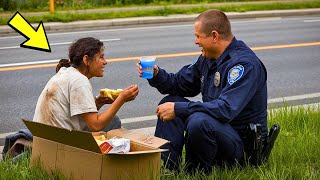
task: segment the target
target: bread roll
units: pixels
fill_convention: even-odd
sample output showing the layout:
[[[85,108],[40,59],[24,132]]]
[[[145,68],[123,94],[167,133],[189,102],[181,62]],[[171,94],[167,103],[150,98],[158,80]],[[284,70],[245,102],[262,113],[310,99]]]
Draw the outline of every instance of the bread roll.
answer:
[[[100,91],[100,95],[103,97],[108,97],[110,99],[115,100],[123,90],[124,89],[115,89],[117,90],[112,89],[104,88],[106,89],[101,89]]]

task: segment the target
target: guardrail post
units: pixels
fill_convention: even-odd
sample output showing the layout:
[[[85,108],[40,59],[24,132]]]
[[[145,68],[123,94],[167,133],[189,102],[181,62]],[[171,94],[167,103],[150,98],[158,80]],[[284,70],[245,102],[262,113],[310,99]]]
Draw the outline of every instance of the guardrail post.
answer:
[[[50,9],[50,13],[54,13],[54,0],[49,0]]]

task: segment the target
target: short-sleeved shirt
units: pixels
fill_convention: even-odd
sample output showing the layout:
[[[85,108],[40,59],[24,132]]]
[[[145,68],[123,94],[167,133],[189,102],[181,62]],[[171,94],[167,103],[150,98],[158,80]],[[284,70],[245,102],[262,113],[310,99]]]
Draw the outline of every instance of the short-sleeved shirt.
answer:
[[[62,67],[57,74],[54,75],[48,82],[42,92],[38,100],[36,107],[34,116],[33,121],[42,123],[58,127],[69,129],[82,130],[86,126],[85,122],[79,115],[84,113],[93,112],[98,112],[95,101],[92,91],[92,87],[87,77],[82,74],[76,69],[73,67],[66,68]]]

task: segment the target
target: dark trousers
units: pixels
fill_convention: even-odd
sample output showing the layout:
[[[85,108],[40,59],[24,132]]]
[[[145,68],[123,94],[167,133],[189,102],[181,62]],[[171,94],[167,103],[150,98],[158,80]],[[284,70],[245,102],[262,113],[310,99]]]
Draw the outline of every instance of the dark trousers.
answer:
[[[239,161],[243,158],[243,144],[237,132],[227,123],[222,123],[211,116],[203,112],[196,112],[185,118],[178,117],[168,122],[164,122],[158,119],[155,134],[155,136],[171,141],[160,148],[169,149],[169,151],[162,153],[161,157],[169,170],[179,170],[180,166],[183,146],[185,145],[186,155],[185,159],[186,161],[186,168],[187,172],[192,173],[198,170],[204,171],[206,174],[210,173],[214,165],[233,164]],[[187,99],[179,96],[167,96],[161,100],[160,104],[167,102],[190,102]]]

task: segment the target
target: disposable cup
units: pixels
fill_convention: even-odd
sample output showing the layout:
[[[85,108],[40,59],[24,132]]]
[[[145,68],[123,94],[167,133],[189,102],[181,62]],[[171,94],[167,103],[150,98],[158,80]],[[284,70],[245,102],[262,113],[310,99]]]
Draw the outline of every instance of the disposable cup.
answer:
[[[149,79],[153,78],[153,67],[155,64],[155,59],[157,58],[148,56],[144,56],[140,58],[140,64],[142,67],[142,78]]]

